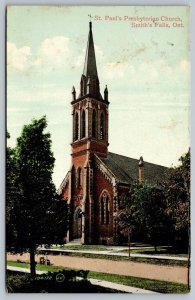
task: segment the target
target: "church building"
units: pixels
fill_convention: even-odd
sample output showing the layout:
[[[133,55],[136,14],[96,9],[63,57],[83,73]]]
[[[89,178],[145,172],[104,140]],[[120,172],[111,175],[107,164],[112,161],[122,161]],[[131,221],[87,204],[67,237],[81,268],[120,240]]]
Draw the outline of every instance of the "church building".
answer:
[[[117,223],[115,219],[120,201],[126,197],[130,198],[131,185],[137,180],[142,181],[146,180],[152,184],[157,184],[161,179],[166,171],[166,167],[143,161],[141,156],[139,160],[114,153],[108,152],[109,140],[109,104],[108,89],[106,85],[103,94],[101,94],[97,69],[92,30],[92,24],[90,21],[86,53],[83,72],[81,76],[79,92],[77,97],[75,88],[72,89],[72,121],[73,127],[71,149],[72,162],[71,167],[60,186],[59,192],[70,206],[70,226],[66,241],[79,240],[85,244],[116,244],[118,240],[118,230]]]

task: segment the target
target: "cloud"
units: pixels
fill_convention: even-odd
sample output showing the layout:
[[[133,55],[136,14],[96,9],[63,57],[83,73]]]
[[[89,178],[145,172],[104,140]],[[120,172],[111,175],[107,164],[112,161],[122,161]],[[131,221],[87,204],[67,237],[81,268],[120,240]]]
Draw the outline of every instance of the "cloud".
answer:
[[[74,67],[79,68],[82,66],[84,66],[85,55],[85,51],[87,50],[83,49],[82,50],[81,54],[79,54],[76,58],[74,62]]]
[[[127,72],[128,68],[130,67],[127,62],[115,61],[117,62],[113,61],[115,62],[110,62],[105,65],[103,72],[104,75],[105,73],[105,77],[109,79],[113,79],[119,77],[121,78],[124,77]]]
[[[32,54],[31,52],[31,48],[27,46],[24,46],[20,48],[16,48],[18,47],[14,44],[15,43],[9,42],[7,44],[7,65],[10,70],[23,71],[28,67],[30,59]]]
[[[34,60],[34,65],[39,67],[40,66],[46,66],[44,65],[55,67],[57,68],[62,67],[67,63],[67,60],[70,56],[70,43],[68,38],[67,37],[59,36],[55,36],[57,37],[49,38],[45,39],[41,44],[40,48],[39,48],[37,57],[35,61]]]
[[[104,59],[104,55],[103,51],[100,46],[99,46],[95,44],[94,44],[96,59],[98,61],[102,61]]]
[[[25,89],[21,89],[17,90],[11,89],[8,88],[8,92],[7,96],[9,100],[10,112],[14,112],[18,111],[19,112],[22,108],[22,111],[29,110],[29,105],[35,105],[33,109],[38,110],[40,105],[45,105],[48,107],[46,108],[53,107],[68,107],[69,103],[68,103],[64,100],[71,96],[70,90],[66,90],[61,88],[53,88],[45,87],[41,89],[40,88],[30,89],[29,90]],[[11,108],[15,105],[19,106],[16,108]],[[39,106],[36,105],[39,104]]]
[[[189,103],[188,101],[189,97],[188,93],[176,95],[172,93],[164,92],[165,93],[159,92],[157,93],[153,92],[148,94],[146,93],[135,93],[129,92],[128,94],[124,95],[123,94],[122,100],[120,103],[118,100],[118,95],[113,95],[112,100],[112,109],[117,111],[117,112],[121,110],[128,111],[141,111],[147,114],[151,114],[151,111],[160,111],[161,113],[165,112],[169,112],[173,113],[173,109],[179,111],[183,111],[181,112],[187,111],[189,107]]]
[[[114,80],[118,78],[122,78],[122,81],[118,81],[121,87],[121,83],[130,87],[134,87],[147,88],[151,88],[153,89],[158,86],[175,87],[181,86],[181,81],[184,85],[188,84],[190,71],[190,65],[187,60],[183,60],[179,61],[177,65],[174,66],[169,64],[164,58],[159,60],[133,63],[128,61],[129,60],[113,61],[109,62],[104,65],[102,73],[105,79]]]
[[[43,40],[38,50],[34,53],[31,52],[31,48],[29,46],[25,46],[18,48],[14,43],[10,42],[7,43],[7,63],[9,70],[13,70],[17,71],[24,72],[28,70],[39,69],[43,71],[47,72],[54,69],[64,67],[69,59],[71,54],[70,47],[70,43],[68,38],[63,36],[56,36],[54,37]]]

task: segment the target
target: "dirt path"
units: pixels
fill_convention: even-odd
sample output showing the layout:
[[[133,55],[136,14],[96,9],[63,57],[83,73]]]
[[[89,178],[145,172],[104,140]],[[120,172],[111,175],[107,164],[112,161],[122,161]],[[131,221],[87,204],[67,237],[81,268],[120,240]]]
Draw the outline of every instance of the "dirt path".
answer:
[[[48,255],[47,257],[53,265],[71,268],[87,270],[106,273],[122,275],[139,277],[160,280],[169,281],[187,284],[187,267],[167,266],[163,266],[151,264],[131,262],[125,261],[114,261],[102,259],[94,259],[90,258],[74,257],[58,256]],[[18,259],[22,261],[29,262],[29,254],[17,255],[7,254],[7,260],[14,261]],[[36,261],[38,262],[41,255],[36,255]]]

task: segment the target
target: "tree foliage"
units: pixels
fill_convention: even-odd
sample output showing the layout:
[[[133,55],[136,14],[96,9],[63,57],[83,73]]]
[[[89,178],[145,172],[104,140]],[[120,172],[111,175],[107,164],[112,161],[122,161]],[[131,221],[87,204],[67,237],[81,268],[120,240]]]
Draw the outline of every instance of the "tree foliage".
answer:
[[[123,200],[119,202],[118,212],[116,218],[116,219],[118,223],[118,227],[120,231],[123,235],[127,235],[128,236],[129,254],[129,258],[130,256],[130,242],[132,233],[137,224],[136,221],[137,221],[136,216],[137,214],[136,207],[133,202],[131,198],[126,196],[123,196],[122,199]]]
[[[20,190],[17,184],[18,172],[17,162],[15,149],[10,147],[7,147],[6,152],[6,241],[6,246],[8,250],[14,246],[14,241],[17,240],[17,235],[15,227],[15,212],[14,208],[19,198],[19,190]],[[8,140],[10,137],[10,135],[7,131],[6,135]]]
[[[160,244],[165,240],[167,231],[167,220],[165,212],[166,207],[166,203],[164,198],[163,191],[159,187],[150,185],[146,182],[141,183],[139,182],[134,185],[132,192],[132,197],[134,204],[136,208],[136,217],[139,222],[145,230],[147,234],[148,240],[153,244],[156,250],[156,246]]]
[[[164,186],[165,194],[167,202],[167,213],[173,225],[174,229],[175,240],[178,244],[187,246],[189,238],[190,214],[190,149],[186,154],[179,159],[181,163],[178,167],[170,168]]]
[[[35,274],[35,264],[34,257],[36,247],[41,244],[62,243],[66,233],[68,223],[68,209],[65,201],[62,201],[56,192],[55,186],[52,181],[52,176],[54,164],[54,158],[51,149],[51,141],[49,133],[43,133],[47,125],[46,116],[38,120],[33,120],[31,124],[24,126],[21,136],[17,140],[16,148],[12,151],[8,148],[7,172],[8,176],[7,181],[7,199],[10,199],[7,203],[7,212],[11,211],[12,219],[8,218],[8,226],[15,234],[15,238],[11,239],[11,235],[7,235],[7,244],[11,251],[21,252],[25,250],[30,251],[31,265],[31,271]],[[15,196],[12,187],[17,187],[17,192]]]
[[[178,167],[174,167],[167,170],[166,178],[159,186],[152,185],[146,182],[135,182],[132,186],[131,191],[131,195],[124,203],[123,207],[119,206],[118,221],[120,228],[127,229],[134,233],[134,236],[139,233],[140,228],[147,236],[147,241],[151,243],[155,246],[162,244],[166,244],[178,246],[182,246],[186,250],[189,244],[190,228],[190,151],[189,151],[178,160],[182,163]]]

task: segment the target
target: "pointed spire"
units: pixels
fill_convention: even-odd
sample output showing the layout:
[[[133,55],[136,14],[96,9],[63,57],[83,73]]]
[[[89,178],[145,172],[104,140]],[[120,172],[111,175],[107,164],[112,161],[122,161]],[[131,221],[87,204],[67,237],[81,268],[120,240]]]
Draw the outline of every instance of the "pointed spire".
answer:
[[[139,162],[139,167],[143,167],[144,165],[144,161],[142,156],[141,155]]]
[[[76,93],[75,87],[73,85],[72,89],[72,93]]]
[[[104,90],[104,100],[107,101],[108,101],[108,91],[107,84]]]
[[[143,182],[144,180],[144,161],[142,156],[141,155],[139,162],[139,173],[138,178],[139,182]]]
[[[76,100],[76,91],[74,85],[72,88],[72,99],[73,101]]]
[[[86,77],[96,78],[98,77],[96,63],[95,53],[94,46],[92,30],[92,23],[90,20],[89,25],[89,29],[88,40],[86,53],[84,66],[83,73]]]

